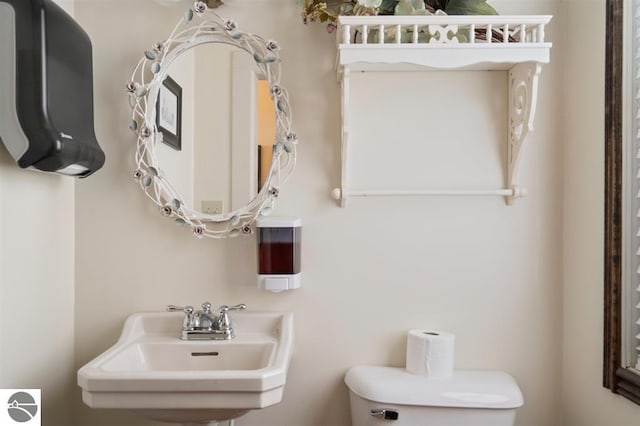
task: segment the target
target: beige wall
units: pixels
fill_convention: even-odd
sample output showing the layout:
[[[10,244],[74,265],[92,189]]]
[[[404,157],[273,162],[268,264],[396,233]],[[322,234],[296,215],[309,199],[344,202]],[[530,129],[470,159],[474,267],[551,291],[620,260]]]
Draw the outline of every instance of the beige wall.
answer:
[[[85,0],[78,4],[78,18],[91,35],[96,53],[96,101],[97,131],[110,158],[103,173],[78,190],[77,205],[76,357],[78,367],[114,343],[128,313],[162,309],[167,303],[247,303],[250,309],[291,310],[296,315],[296,347],[283,403],[240,419],[238,425],[348,426],[348,395],[342,376],[354,364],[404,365],[406,329],[417,327],[438,327],[457,333],[457,368],[489,368],[506,370],[517,378],[527,401],[519,416],[518,426],[560,425],[561,289],[562,151],[557,93],[561,83],[562,70],[556,63],[546,67],[542,77],[536,131],[526,146],[520,175],[532,195],[507,208],[500,198],[470,198],[367,199],[353,201],[347,209],[338,208],[328,193],[340,180],[340,100],[333,67],[334,39],[320,26],[302,26],[295,1],[252,2],[232,1],[218,12],[237,21],[241,27],[282,43],[283,84],[291,94],[296,130],[300,138],[298,167],[277,205],[277,214],[304,217],[304,288],[276,296],[256,289],[254,238],[202,242],[160,216],[131,180],[133,139],[126,126],[128,113],[123,87],[136,60],[154,40],[163,38],[173,19],[163,16],[169,9],[150,1],[113,1]],[[421,136],[430,143],[431,154],[450,163],[445,175],[456,185],[461,174],[477,185],[499,185],[502,171],[491,167],[504,159],[504,125],[506,76],[494,73],[471,75],[463,111],[442,121],[431,119]],[[421,110],[426,118],[430,108],[456,109],[457,100],[447,98],[441,88],[438,95],[444,104],[431,105],[433,85],[426,76],[414,76],[395,96],[406,100],[406,110]],[[78,402],[76,425],[144,425],[129,414],[91,411]],[[395,77],[365,75],[359,82],[370,86],[365,114],[379,121],[384,98],[375,93],[389,91]],[[446,152],[448,129],[473,152],[479,152],[481,167],[468,162],[468,150],[459,152],[460,163]],[[518,3],[503,1],[505,9],[555,14],[557,2]],[[378,138],[369,141],[382,149],[393,149],[394,141]],[[397,138],[415,138],[399,124]],[[490,134],[480,136],[475,126],[490,127]],[[402,164],[387,169],[392,175],[402,170]],[[355,158],[355,168],[367,162],[367,158]],[[445,86],[457,83],[445,75]],[[113,21],[118,20],[119,31],[113,32]],[[559,28],[552,24],[551,37]]]
[[[602,387],[603,267],[604,130],[604,0],[565,1],[567,28],[589,28],[589,31],[567,31],[567,54],[565,60],[565,105],[563,117],[566,124],[565,142],[564,265],[564,308],[563,408],[565,426],[627,426],[640,424],[640,408],[621,397],[612,394]]]
[[[0,143],[0,388],[42,388],[42,424],[54,426],[72,425],[71,409],[75,385],[74,346],[74,178],[23,170],[19,167]],[[73,15],[73,0],[58,2]]]
[[[501,368],[518,378],[527,402],[519,417],[519,425],[624,426],[638,423],[639,408],[601,388],[602,272],[602,204],[603,1],[562,1],[566,28],[592,28],[588,32],[570,31],[554,39],[553,65],[544,68],[536,132],[527,144],[521,179],[529,184],[532,196],[507,209],[497,200],[359,200],[342,211],[326,196],[339,179],[339,93],[332,76],[333,44],[322,28],[299,26],[296,8],[288,2],[252,17],[236,2],[223,11],[251,29],[282,41],[285,81],[294,102],[296,128],[301,138],[300,165],[278,204],[278,214],[299,214],[305,219],[304,289],[285,295],[271,295],[254,289],[254,240],[199,241],[163,220],[131,181],[133,140],[126,126],[128,114],[122,86],[139,54],[174,21],[163,16],[169,9],[145,0],[135,2],[86,0],[78,3],[78,16],[94,41],[96,69],[96,111],[98,136],[109,157],[103,172],[77,184],[76,366],[73,362],[73,315],[74,185],[71,179],[19,170],[3,149],[0,153],[0,340],[0,386],[5,387],[43,387],[44,425],[146,425],[129,415],[85,409],[75,386],[75,369],[115,341],[126,315],[134,311],[159,309],[164,303],[194,303],[208,298],[217,303],[244,301],[257,308],[291,310],[296,313],[297,345],[283,404],[240,419],[237,424],[348,425],[347,393],[341,379],[348,366],[360,363],[401,365],[404,357],[404,330],[413,327],[447,327],[458,335],[457,367]],[[556,13],[555,32],[563,19],[551,2],[513,2],[504,6],[499,10]],[[26,316],[46,321],[47,331],[31,341],[14,325]],[[560,384],[559,369],[562,311],[564,315],[563,375]],[[475,82],[499,86],[500,76],[475,77]],[[565,107],[558,111],[555,95],[565,85]],[[487,93],[481,87],[470,94],[479,104]],[[484,153],[479,160],[489,165],[497,154]],[[70,420],[70,393],[79,411]],[[565,221],[562,243],[558,236],[563,209]],[[564,150],[557,133],[564,121]],[[373,83],[388,85],[387,77],[380,76]],[[560,275],[560,258],[564,257],[564,275]],[[564,282],[563,306],[558,295]],[[561,395],[564,420],[559,422]],[[146,32],[150,40],[134,40]],[[498,104],[495,117],[502,120]],[[121,31],[112,31],[116,20]]]

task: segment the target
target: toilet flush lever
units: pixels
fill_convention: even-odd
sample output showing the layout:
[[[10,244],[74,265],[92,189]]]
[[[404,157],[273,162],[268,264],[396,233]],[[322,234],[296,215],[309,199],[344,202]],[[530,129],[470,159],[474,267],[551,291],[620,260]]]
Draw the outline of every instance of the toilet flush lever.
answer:
[[[399,416],[399,412],[395,410],[381,409],[373,409],[371,410],[370,411],[370,415],[374,417],[377,417],[384,420],[398,420]]]

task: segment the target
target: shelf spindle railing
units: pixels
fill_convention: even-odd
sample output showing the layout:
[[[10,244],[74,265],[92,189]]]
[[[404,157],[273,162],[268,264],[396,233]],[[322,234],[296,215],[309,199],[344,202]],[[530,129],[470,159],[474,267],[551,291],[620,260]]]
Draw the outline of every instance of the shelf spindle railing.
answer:
[[[499,16],[492,17],[480,16],[436,16],[343,16],[339,17],[342,45],[368,45],[372,31],[376,33],[377,44],[410,44],[417,45],[439,43],[491,44],[498,41],[505,45],[522,44],[544,43],[545,31],[545,26],[548,21],[547,17],[527,17]],[[410,34],[410,37],[403,37],[403,34]]]

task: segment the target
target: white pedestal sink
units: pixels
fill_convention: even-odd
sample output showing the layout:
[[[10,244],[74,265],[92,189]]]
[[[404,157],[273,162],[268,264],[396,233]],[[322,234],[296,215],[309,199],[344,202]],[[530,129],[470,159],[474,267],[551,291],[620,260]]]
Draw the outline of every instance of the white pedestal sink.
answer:
[[[251,410],[263,408],[280,402],[293,349],[293,313],[253,312],[235,312],[232,316],[236,338],[223,341],[184,341],[179,339],[183,313],[141,313],[132,315],[127,319],[118,343],[78,370],[78,383],[82,390],[83,401],[92,408],[129,410],[151,419],[172,423],[199,424],[236,418]]]

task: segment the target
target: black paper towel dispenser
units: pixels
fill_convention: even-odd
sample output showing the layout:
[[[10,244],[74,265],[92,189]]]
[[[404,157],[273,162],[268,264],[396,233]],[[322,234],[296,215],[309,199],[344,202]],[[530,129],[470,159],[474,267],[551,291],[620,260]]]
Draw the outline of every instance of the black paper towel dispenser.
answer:
[[[51,0],[0,0],[0,139],[20,167],[83,177],[88,176],[104,166],[105,156],[96,139],[94,128],[92,51],[91,40],[75,20]]]

